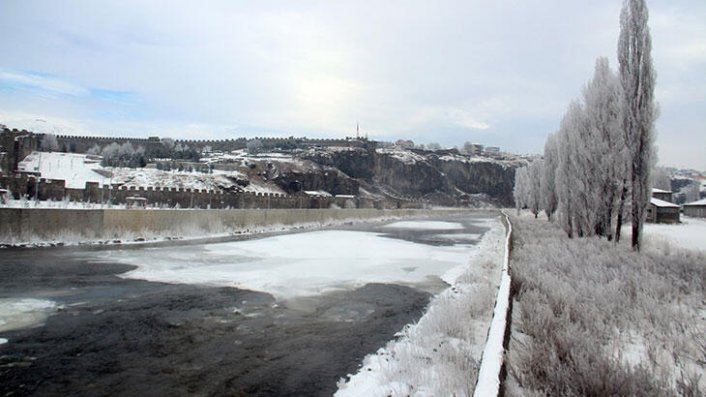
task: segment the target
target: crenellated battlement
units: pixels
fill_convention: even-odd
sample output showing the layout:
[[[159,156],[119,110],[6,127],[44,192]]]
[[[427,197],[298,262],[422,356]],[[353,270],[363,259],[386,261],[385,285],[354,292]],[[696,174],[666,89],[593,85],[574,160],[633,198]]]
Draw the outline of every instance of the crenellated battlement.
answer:
[[[349,137],[343,138],[312,138],[291,136],[289,137],[258,137],[250,138],[242,137],[227,139],[175,139],[174,143],[201,151],[208,146],[215,151],[230,151],[246,149],[248,143],[256,140],[261,142],[265,149],[292,149],[299,148],[340,146],[347,147],[365,147],[368,142],[367,139],[358,139]],[[128,137],[89,136],[85,135],[67,135],[63,134],[56,136],[59,149],[66,152],[85,153],[96,145],[103,147],[112,143],[122,144],[129,143],[136,147],[142,146],[146,149],[161,147],[163,142],[158,136],[154,136],[146,138]],[[15,129],[11,130],[4,128],[2,134],[26,135],[35,137],[40,143],[46,134],[23,130],[19,131]]]
[[[135,142],[148,143],[155,141],[151,139],[126,137],[115,137],[93,136],[80,136],[60,135],[56,135],[57,139],[60,140],[84,141],[99,142],[111,143],[112,142]],[[36,134],[42,136],[45,134]]]
[[[421,204],[410,201],[391,200],[377,201],[350,196],[307,195],[303,193],[287,194],[268,192],[226,191],[218,189],[202,189],[177,187],[108,185],[101,186],[96,182],[87,182],[84,189],[67,188],[65,180],[38,178],[23,174],[15,176],[0,176],[0,186],[8,188],[15,199],[26,197],[30,199],[60,201],[67,200],[75,202],[100,203],[122,206],[129,206],[129,198],[141,197],[146,199],[148,206],[155,206],[160,208],[265,209],[329,208],[333,207],[346,208],[396,208],[414,206]]]

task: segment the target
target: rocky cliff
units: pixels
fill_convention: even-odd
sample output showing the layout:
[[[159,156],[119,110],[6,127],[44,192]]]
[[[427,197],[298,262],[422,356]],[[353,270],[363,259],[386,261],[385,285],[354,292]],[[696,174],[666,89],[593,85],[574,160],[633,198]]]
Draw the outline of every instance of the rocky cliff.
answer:
[[[332,148],[314,149],[299,154],[300,157],[324,167],[340,171],[336,178],[344,179],[348,177],[359,182],[343,184],[353,189],[359,184],[360,191],[347,190],[347,194],[356,194],[408,199],[422,199],[433,204],[452,205],[481,205],[489,203],[502,206],[512,206],[512,193],[515,168],[524,164],[524,160],[517,158],[500,158],[474,157],[462,155],[455,151],[430,151],[395,149]]]

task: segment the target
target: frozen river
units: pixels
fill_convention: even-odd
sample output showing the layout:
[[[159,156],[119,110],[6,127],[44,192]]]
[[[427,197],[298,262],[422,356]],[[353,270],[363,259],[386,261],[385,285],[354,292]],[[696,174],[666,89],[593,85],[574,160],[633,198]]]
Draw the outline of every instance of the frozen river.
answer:
[[[450,269],[464,265],[472,245],[482,234],[484,221],[465,222],[433,221],[401,221],[385,224],[370,231],[356,230],[329,230],[283,235],[246,241],[183,247],[156,248],[140,250],[108,251],[99,255],[97,260],[135,265],[137,269],[123,274],[122,277],[162,282],[234,287],[266,292],[279,299],[316,295],[342,289],[351,289],[371,283],[419,284],[437,279]]]
[[[147,393],[169,395],[215,394],[278,395],[331,395],[339,378],[355,371],[362,358],[392,338],[404,325],[420,318],[431,294],[446,288],[444,277],[467,265],[477,242],[496,219],[495,213],[480,213],[459,217],[353,225],[334,229],[282,234],[233,242],[149,248],[5,250],[0,261],[0,393],[56,395],[141,395]]]

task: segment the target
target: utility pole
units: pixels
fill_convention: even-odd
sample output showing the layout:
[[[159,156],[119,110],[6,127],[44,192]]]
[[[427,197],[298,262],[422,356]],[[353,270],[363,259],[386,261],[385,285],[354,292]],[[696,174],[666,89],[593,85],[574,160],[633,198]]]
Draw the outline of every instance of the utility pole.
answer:
[[[35,176],[35,208],[38,204],[38,195],[41,176],[41,156],[42,158],[41,152],[37,152],[39,153],[37,171],[40,174]]]

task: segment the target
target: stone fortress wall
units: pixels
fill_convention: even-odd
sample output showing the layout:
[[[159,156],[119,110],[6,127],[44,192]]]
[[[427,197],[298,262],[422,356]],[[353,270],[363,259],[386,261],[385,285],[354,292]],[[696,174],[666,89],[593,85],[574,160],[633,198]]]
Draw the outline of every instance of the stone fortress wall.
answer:
[[[422,201],[389,199],[385,200],[374,200],[351,196],[337,196],[309,195],[301,192],[289,195],[273,193],[231,192],[201,189],[122,186],[108,186],[100,187],[97,182],[87,182],[84,189],[66,188],[64,180],[37,178],[22,174],[12,176],[0,176],[0,186],[9,190],[14,200],[24,197],[28,200],[53,201],[67,201],[118,206],[127,206],[136,198],[145,198],[149,207],[168,208],[219,209],[313,209],[340,208],[371,208],[384,209],[407,208],[422,208]]]
[[[285,149],[294,147],[303,148],[319,146],[324,147],[340,146],[347,147],[365,147],[367,140],[350,138],[338,139],[320,139],[303,137],[299,138],[291,137],[286,138],[274,137],[257,137],[248,139],[242,137],[233,139],[211,140],[173,140],[177,144],[199,150],[210,147],[212,151],[228,152],[245,149],[249,141],[260,141],[264,148],[270,149],[275,148],[281,148]],[[147,150],[162,146],[162,140],[156,136],[145,138],[116,137],[78,136],[56,135],[60,150],[73,153],[85,153],[96,145],[103,147],[113,143],[121,144],[130,143],[136,148],[141,146]],[[41,140],[44,134],[35,134]]]

